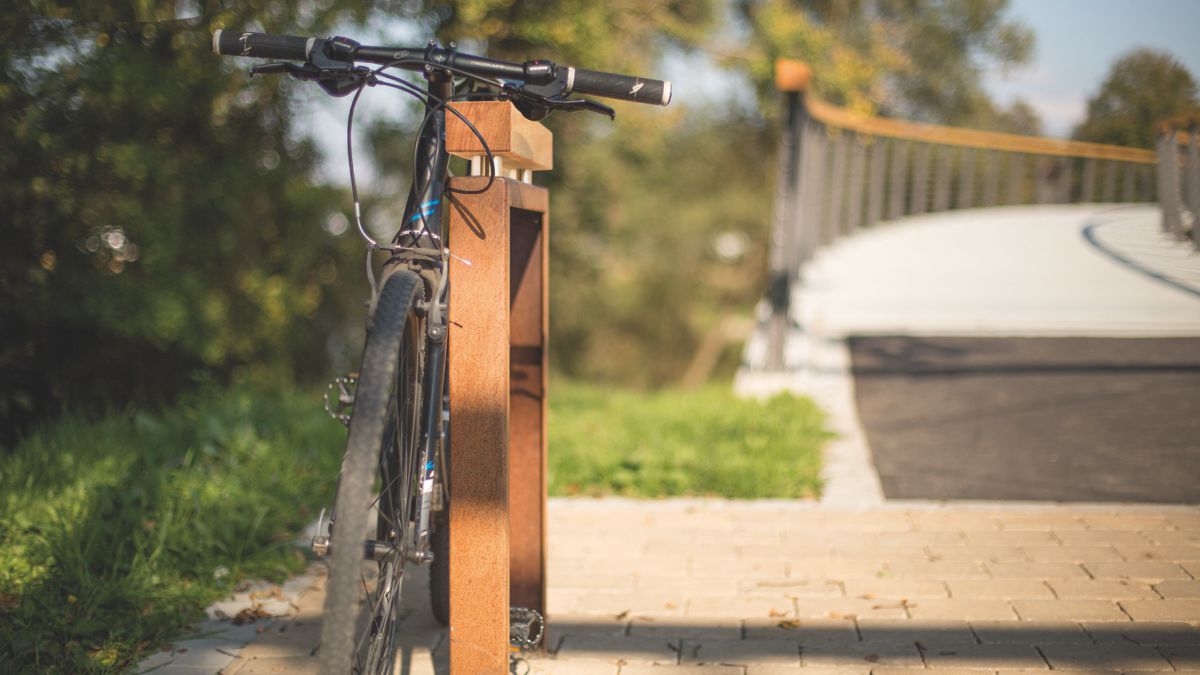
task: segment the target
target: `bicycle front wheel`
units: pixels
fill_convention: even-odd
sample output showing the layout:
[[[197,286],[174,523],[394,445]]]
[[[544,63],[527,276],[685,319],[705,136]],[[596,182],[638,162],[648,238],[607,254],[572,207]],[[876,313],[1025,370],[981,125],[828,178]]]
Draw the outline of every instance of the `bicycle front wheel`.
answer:
[[[417,517],[422,438],[421,405],[425,361],[423,323],[415,308],[424,288],[419,276],[409,271],[399,271],[386,278],[368,332],[333,513],[324,619],[320,650],[321,672],[328,675],[392,673],[404,567],[414,537],[413,519]]]

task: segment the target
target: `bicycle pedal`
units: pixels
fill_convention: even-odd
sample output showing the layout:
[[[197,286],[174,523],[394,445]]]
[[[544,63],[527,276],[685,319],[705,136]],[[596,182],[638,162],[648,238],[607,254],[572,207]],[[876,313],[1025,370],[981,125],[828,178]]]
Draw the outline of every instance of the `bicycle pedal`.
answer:
[[[534,649],[539,645],[544,635],[545,622],[541,614],[535,610],[526,608],[510,607],[510,646],[520,650]]]

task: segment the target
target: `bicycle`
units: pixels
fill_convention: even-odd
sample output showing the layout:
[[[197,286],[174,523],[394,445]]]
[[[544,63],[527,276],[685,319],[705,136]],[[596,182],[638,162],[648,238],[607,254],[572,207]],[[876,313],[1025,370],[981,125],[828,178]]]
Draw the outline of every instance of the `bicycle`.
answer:
[[[394,664],[398,614],[405,565],[430,563],[434,611],[444,623],[448,618],[447,522],[444,505],[451,495],[446,474],[449,424],[444,422],[449,248],[440,228],[443,208],[456,192],[482,193],[493,186],[495,160],[482,134],[450,104],[466,100],[510,100],[527,119],[541,120],[554,111],[589,111],[616,117],[613,108],[571,94],[584,94],[666,106],[672,96],[669,82],[573,68],[542,60],[513,63],[467,54],[432,41],[422,48],[364,46],[345,37],[311,38],[216,30],[211,43],[215,54],[277,60],[251,68],[250,75],[283,74],[316,83],[331,96],[352,96],[347,125],[347,148],[356,227],[368,246],[367,274],[371,289],[367,335],[358,379],[338,378],[339,404],[349,406],[347,443],[327,530],[322,516],[312,549],[328,561],[325,614],[319,649],[321,673],[391,673]],[[418,128],[414,172],[400,229],[386,246],[372,238],[363,225],[354,170],[351,136],[354,110],[364,90],[375,85],[395,89],[421,99],[426,112]],[[476,192],[449,188],[449,156],[445,148],[446,112],[456,115],[479,138],[486,155],[487,184]],[[427,82],[425,90],[387,71],[394,69],[420,71]],[[371,258],[375,250],[389,253],[377,283]]]

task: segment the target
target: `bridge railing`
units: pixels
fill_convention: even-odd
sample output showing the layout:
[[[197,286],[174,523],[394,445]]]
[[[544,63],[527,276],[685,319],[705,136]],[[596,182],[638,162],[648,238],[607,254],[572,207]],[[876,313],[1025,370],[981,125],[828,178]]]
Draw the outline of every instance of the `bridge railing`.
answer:
[[[782,60],[776,63],[776,86],[782,92],[786,116],[779,152],[778,181],[772,233],[765,359],[756,367],[776,371],[785,369],[785,345],[794,320],[789,315],[791,290],[806,262],[822,247],[859,229],[906,216],[977,207],[1032,204],[1150,202],[1164,182],[1164,164],[1151,150],[925,124],[863,115],[828,104],[810,91],[811,71],[802,62]]]
[[[1156,143],[1158,200],[1161,208],[1163,232],[1182,239],[1190,235],[1194,248],[1200,252],[1200,161],[1200,114],[1162,122]]]

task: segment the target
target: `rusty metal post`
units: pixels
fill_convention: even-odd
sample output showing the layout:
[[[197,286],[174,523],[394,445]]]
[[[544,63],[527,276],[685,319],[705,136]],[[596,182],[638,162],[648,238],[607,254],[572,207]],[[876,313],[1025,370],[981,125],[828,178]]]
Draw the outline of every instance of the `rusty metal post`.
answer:
[[[930,161],[930,145],[926,143],[921,143],[916,146],[914,157],[913,179],[911,189],[910,212],[915,215],[925,214],[928,209],[928,196]]]
[[[867,206],[867,224],[872,227],[879,223],[883,216],[885,182],[887,155],[887,141],[882,137],[875,137],[870,147],[870,175]]]
[[[910,143],[898,139],[891,142],[892,149],[891,156],[891,176],[888,188],[888,207],[887,216],[888,220],[895,220],[906,214],[905,202],[907,183],[908,158]]]
[[[950,206],[953,158],[952,153],[954,149],[950,146],[942,146],[938,148],[936,164],[932,212],[942,212],[948,210]]]

